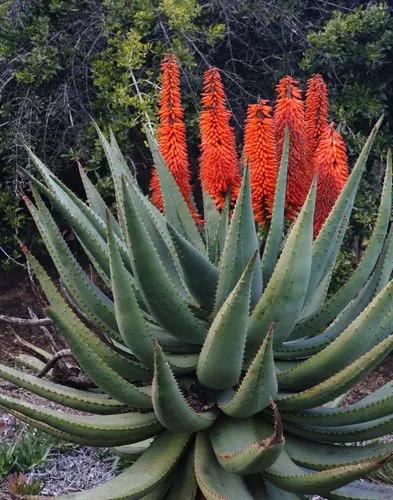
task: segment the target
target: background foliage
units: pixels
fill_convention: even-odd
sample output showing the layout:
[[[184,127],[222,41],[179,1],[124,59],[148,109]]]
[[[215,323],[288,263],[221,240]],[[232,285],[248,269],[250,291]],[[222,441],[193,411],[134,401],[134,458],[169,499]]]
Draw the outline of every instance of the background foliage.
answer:
[[[393,13],[389,3],[379,1],[333,0],[211,0],[204,2],[192,0],[4,0],[0,6],[0,210],[2,220],[0,231],[0,249],[3,266],[14,265],[6,255],[19,259],[14,233],[28,241],[32,230],[18,197],[26,185],[18,170],[18,166],[28,166],[23,144],[29,144],[45,162],[78,191],[80,187],[76,166],[77,159],[91,172],[105,197],[110,197],[111,187],[90,119],[93,115],[100,125],[111,125],[128,159],[132,158],[139,180],[146,188],[151,164],[140,127],[145,111],[153,116],[158,89],[159,64],[164,51],[174,51],[182,65],[184,97],[191,152],[194,164],[198,157],[197,115],[203,70],[210,64],[218,66],[222,71],[235,126],[240,140],[246,105],[258,97],[273,98],[276,81],[285,73],[297,75],[304,81],[313,72],[322,72],[328,83],[332,105],[332,116],[345,134],[351,156],[355,156],[373,121],[383,111],[386,115],[385,127],[376,148],[373,162],[362,188],[336,279],[338,285],[359,258],[376,213],[375,200],[381,184],[381,158],[392,135],[393,121]],[[142,98],[138,98],[135,86],[137,81]]]

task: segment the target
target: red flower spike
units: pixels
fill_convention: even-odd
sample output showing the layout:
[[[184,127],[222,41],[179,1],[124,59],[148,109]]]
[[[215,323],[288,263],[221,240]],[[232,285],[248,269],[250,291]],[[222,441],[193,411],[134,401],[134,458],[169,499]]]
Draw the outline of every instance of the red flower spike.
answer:
[[[191,193],[190,174],[186,140],[186,130],[183,118],[184,112],[181,104],[180,85],[180,71],[176,59],[174,55],[166,55],[163,60],[161,67],[162,73],[162,77],[159,108],[159,118],[160,120],[157,132],[158,143],[160,151],[165,162],[172,174],[191,210],[196,218],[199,218],[190,202]],[[154,169],[150,184],[151,196],[151,201],[162,211],[164,207],[159,183],[158,172]]]
[[[244,161],[249,164],[252,195],[253,208],[256,221],[262,223],[271,217],[277,178],[277,162],[274,132],[274,124],[271,115],[272,109],[267,100],[261,100],[256,104],[252,104],[248,106],[247,117],[245,123],[244,148]]]
[[[324,222],[328,216],[348,178],[349,173],[346,146],[340,133],[334,127],[333,123],[327,125],[321,135],[314,157],[314,161],[318,174],[316,202],[314,220],[314,239],[317,236]]]
[[[306,130],[308,145],[309,158],[312,160],[320,138],[328,123],[328,97],[327,86],[320,74],[315,74],[307,81],[306,104],[305,118],[306,120]]]
[[[233,197],[238,191],[241,180],[236,150],[234,129],[229,124],[231,114],[225,104],[225,95],[219,71],[215,68],[211,68],[204,73],[204,87],[201,101],[202,105],[199,124],[201,141],[200,172],[200,177],[203,190],[209,194],[219,208],[223,207],[226,193],[231,189]]]
[[[290,76],[286,76],[280,80],[276,88],[277,98],[274,114],[275,132],[277,147],[277,158],[281,159],[285,130],[288,126],[290,143],[287,178],[286,201],[286,214],[289,219],[294,219],[301,208],[305,200],[312,181],[312,171],[308,160],[307,147],[307,139],[305,127],[305,115],[301,92],[297,85],[298,82]]]

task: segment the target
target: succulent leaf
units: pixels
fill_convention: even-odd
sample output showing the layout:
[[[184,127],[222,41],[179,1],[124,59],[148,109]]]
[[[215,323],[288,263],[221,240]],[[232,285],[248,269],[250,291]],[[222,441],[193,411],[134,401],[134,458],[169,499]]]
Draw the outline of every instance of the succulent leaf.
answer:
[[[186,500],[194,500],[196,497],[198,488],[194,470],[194,446],[192,446],[184,459],[178,470],[177,476],[165,500],[177,500],[180,498]]]
[[[204,231],[206,246],[208,253],[209,258],[211,262],[215,262],[215,242],[220,219],[220,213],[211,197],[207,193],[203,192],[203,210],[205,223],[204,224]]]
[[[287,178],[289,147],[289,132],[286,126],[285,131],[281,159],[274,199],[273,209],[271,222],[264,249],[262,259],[263,282],[268,283],[275,267],[281,250],[284,231],[284,224],[285,202]]]
[[[393,496],[393,486],[379,483],[378,484],[359,480],[333,491],[327,495],[327,499],[338,500],[344,499],[347,500],[384,500]]]
[[[347,425],[365,422],[378,419],[393,414],[393,382],[388,382],[374,392],[357,402],[342,408],[333,408],[321,407],[303,411],[295,412],[282,416],[290,422],[306,424],[312,426],[318,425],[335,426]]]
[[[206,253],[206,249],[198,228],[195,223],[186,202],[183,197],[171,173],[165,163],[160,152],[157,144],[150,130],[146,126],[146,134],[155,165],[157,169],[163,198],[164,202],[165,212],[168,221],[202,253]]]
[[[313,218],[316,188],[316,182],[314,181],[303,207],[287,239],[275,269],[267,286],[250,317],[247,335],[247,355],[248,359],[254,355],[268,332],[271,324],[274,324],[274,343],[279,344],[288,337],[297,320],[303,305],[308,284],[311,266],[311,253]]]
[[[109,481],[86,492],[71,494],[58,497],[62,500],[94,500],[135,499],[142,498],[147,495],[164,482],[178,462],[183,454],[191,437],[187,434],[177,433],[166,431],[156,437],[151,446],[138,458],[136,462],[116,477]]]
[[[291,435],[286,438],[285,450],[293,461],[299,465],[316,470],[322,470],[333,467],[358,464],[371,460],[382,460],[393,459],[393,443],[376,443],[365,446],[363,445],[342,445],[314,443],[305,439],[297,437]]]
[[[359,441],[363,441],[376,439],[393,432],[393,419],[392,414],[388,416],[356,424],[330,427],[328,426],[304,426],[287,423],[286,427],[288,431],[298,436],[314,441],[322,443],[353,443]]]
[[[0,404],[5,407],[23,414],[68,434],[83,437],[102,438],[103,442],[107,440],[111,442],[115,440],[133,442],[137,442],[152,436],[158,431],[162,429],[161,425],[153,412],[145,413],[124,413],[109,415],[78,415],[66,413],[40,405],[22,401],[18,398],[5,395],[0,395]]]
[[[93,211],[101,220],[105,220],[107,212],[108,213],[112,224],[114,228],[114,231],[119,239],[123,239],[122,238],[121,230],[116,220],[110,211],[109,208],[103,199],[101,195],[89,178],[86,172],[82,167],[78,161],[78,167],[80,175],[87,198],[88,204]]]
[[[219,310],[212,323],[202,347],[198,363],[197,374],[198,380],[207,387],[213,389],[227,389],[237,384],[241,374],[246,338],[250,300],[250,295],[256,260],[256,253],[248,263],[238,282]],[[222,358],[226,359],[225,363],[221,362]]]
[[[228,296],[234,288],[249,261],[254,254],[259,251],[259,245],[255,229],[254,217],[252,208],[249,169],[246,168],[244,174],[240,190],[228,231],[223,251],[221,256],[219,268],[219,280],[216,294],[215,305],[215,313],[217,313]],[[262,275],[260,267],[259,253],[257,254],[255,268],[251,292],[251,307],[255,304],[262,290]]]
[[[375,470],[380,467],[382,461],[377,459],[363,462],[355,465],[348,465],[330,468],[322,471],[304,471],[304,469],[296,465],[284,451],[271,468],[263,472],[263,476],[269,481],[281,488],[295,493],[308,494],[312,492],[324,495],[323,494],[333,489],[338,488]]]
[[[115,241],[112,223],[108,216],[107,223],[108,244],[111,276],[112,290],[117,323],[118,328],[125,345],[133,352],[138,359],[148,367],[152,369],[154,365],[153,339],[138,304],[129,275],[123,263]]]
[[[52,217],[37,192],[33,190],[39,209],[39,211],[27,197],[25,197],[25,202],[37,226],[60,275],[69,291],[90,319],[105,329],[116,333],[117,327],[113,303],[109,299],[92,281],[82,269],[69,249]]]
[[[219,406],[224,413],[233,417],[244,418],[250,417],[265,409],[276,396],[278,391],[278,387],[274,362],[272,332],[264,339],[261,346],[250,365],[235,393],[230,395],[230,400],[225,400],[225,392],[223,395],[223,400]]]
[[[365,353],[391,333],[392,315],[391,305],[392,301],[393,285],[393,279],[370,303],[362,312],[339,336],[323,349],[296,366],[280,373],[278,379],[281,387],[288,387],[292,389],[304,388],[319,382],[336,373],[342,368],[348,365],[359,356]],[[313,378],[307,380],[307,376]]]
[[[193,296],[201,307],[210,312],[212,311],[214,304],[214,299],[218,281],[218,270],[210,261],[205,254],[200,252],[188,241],[182,236],[168,223],[168,229],[174,244],[182,267],[184,279],[187,286]]]
[[[208,431],[197,433],[195,449],[195,468],[196,478],[200,489],[207,500],[215,500],[219,499],[234,500],[242,499],[243,500],[254,500],[245,482],[241,476],[224,470],[219,464],[209,441]]]
[[[128,185],[128,192],[134,203],[139,216],[143,222],[156,250],[162,264],[173,282],[185,300],[191,301],[192,297],[186,290],[181,278],[181,268],[178,257],[168,230],[166,219],[159,211],[141,192],[137,186],[132,183]]]
[[[58,403],[74,409],[97,414],[110,414],[117,413],[126,409],[125,405],[105,395],[73,388],[58,384],[46,379],[39,378],[35,376],[7,366],[0,364],[0,376],[1,378],[30,391],[35,394],[45,398],[50,401]]]
[[[210,430],[210,436],[213,449],[217,459],[224,470],[233,473],[244,475],[262,472],[272,465],[277,459],[283,450],[285,441],[282,434],[282,426],[278,412],[275,413],[279,421],[275,422],[275,426],[260,421],[256,418],[240,419],[225,417],[219,420]]]
[[[309,285],[305,302],[307,303],[320,283],[329,273],[335,262],[348,222],[362,174],[365,168],[366,162],[374,140],[383,121],[382,116],[375,125],[362,150],[348,180],[329,215],[321,229],[313,245],[313,254]]]
[[[393,334],[388,337],[360,357],[355,361],[336,373],[332,376],[313,386],[300,392],[293,392],[289,394],[278,394],[276,399],[278,403],[279,408],[286,409],[297,410],[310,408],[324,404],[347,391],[350,387],[360,380],[362,376],[379,364],[393,348]]]
[[[354,298],[361,288],[366,282],[374,268],[382,249],[383,243],[385,239],[391,214],[392,202],[392,163],[390,158],[390,162],[388,158],[380,205],[377,219],[366,250],[364,253],[360,262],[350,277],[338,292],[331,297],[326,303],[321,310],[313,315],[313,327],[315,331],[324,326],[334,319],[341,310]]]
[[[176,432],[193,432],[205,429],[212,425],[217,416],[215,411],[202,411],[198,412],[191,408],[179,387],[175,377],[158,343],[155,343],[155,361],[154,376],[152,390],[152,395],[153,407],[159,421],[167,428]]]
[[[209,252],[209,256],[212,262],[217,266],[219,265],[222,253],[224,249],[229,226],[230,197],[227,197],[225,201],[224,206],[220,215],[217,229],[212,246],[212,248]]]
[[[134,203],[124,182],[122,191],[124,219],[126,235],[132,266],[145,300],[152,314],[162,326],[168,330],[172,335],[192,344],[201,344],[205,336],[204,330],[201,324],[192,314],[183,301],[178,291],[174,286],[162,265],[151,240],[143,223],[140,219]]]

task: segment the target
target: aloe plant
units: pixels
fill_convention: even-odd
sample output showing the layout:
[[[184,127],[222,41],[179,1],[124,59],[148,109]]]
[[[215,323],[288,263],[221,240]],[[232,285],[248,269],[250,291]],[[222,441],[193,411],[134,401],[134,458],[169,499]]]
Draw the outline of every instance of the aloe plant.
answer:
[[[265,242],[259,241],[254,223],[248,169],[244,173],[236,204],[229,218],[229,200],[220,213],[210,198],[204,194],[204,225],[201,231],[162,159],[153,136],[147,132],[162,191],[165,215],[142,194],[111,133],[109,140],[98,130],[112,173],[119,213],[113,215],[84,171],[80,171],[88,202],[80,200],[30,151],[40,177],[30,176],[35,202],[25,200],[67,290],[89,321],[82,320],[67,302],[37,260],[24,248],[26,256],[49,301],[47,312],[80,365],[100,390],[94,392],[77,390],[1,365],[0,377],[64,407],[63,412],[1,394],[0,405],[20,419],[59,438],[84,445],[113,447],[136,458],[133,464],[113,480],[91,490],[62,497],[83,499],[160,498],[184,500],[202,496],[208,499],[295,499],[311,493],[330,498],[392,498],[393,490],[357,481],[392,458],[393,443],[365,443],[393,431],[393,383],[388,383],[359,402],[341,408],[336,402],[393,349],[393,283],[390,279],[393,265],[393,232],[388,229],[391,210],[392,161],[389,153],[378,217],[366,252],[350,278],[337,294],[326,299],[326,293],[367,157],[381,122],[377,123],[363,149],[350,177],[317,238],[313,242],[313,215],[316,187],[315,179],[303,208],[284,239],[283,230],[288,133],[284,145],[271,223]],[[86,274],[68,248],[44,199],[50,202],[68,222],[101,279],[101,287]],[[71,413],[68,408],[87,413]]]

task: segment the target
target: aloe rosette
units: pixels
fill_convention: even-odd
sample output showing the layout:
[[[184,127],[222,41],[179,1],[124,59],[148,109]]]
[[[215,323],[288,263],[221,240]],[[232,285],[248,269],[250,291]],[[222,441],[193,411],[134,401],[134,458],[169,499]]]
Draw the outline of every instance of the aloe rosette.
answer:
[[[288,157],[288,132],[284,143],[270,227],[265,241],[260,241],[255,227],[248,169],[244,173],[236,204],[229,217],[229,200],[220,213],[210,198],[204,194],[204,227],[198,227],[172,175],[163,162],[153,136],[147,133],[161,188],[165,211],[164,215],[141,193],[111,133],[109,140],[98,130],[111,169],[117,200],[117,216],[112,214],[84,171],[80,170],[88,201],[80,200],[31,152],[40,177],[30,177],[34,201],[25,200],[63,282],[85,319],[73,310],[37,260],[25,249],[26,256],[49,302],[47,312],[80,365],[99,390],[77,390],[1,364],[0,377],[64,407],[64,412],[0,394],[0,405],[19,418],[66,441],[94,446],[112,447],[133,457],[132,465],[106,484],[62,498],[93,499],[141,498],[146,499],[294,499],[315,493],[328,498],[392,498],[392,488],[358,481],[392,458],[393,444],[375,440],[393,431],[393,383],[388,383],[360,401],[341,408],[336,400],[379,364],[393,348],[393,283],[390,279],[393,265],[393,232],[388,230],[391,211],[392,163],[389,154],[377,221],[363,258],[343,287],[327,299],[327,290],[368,155],[380,123],[376,124],[349,178],[317,237],[313,242],[313,218],[316,188],[315,179],[302,209],[287,235],[283,237],[286,176]],[[66,219],[101,279],[99,286],[86,274],[67,246],[48,207],[48,202]]]

